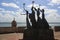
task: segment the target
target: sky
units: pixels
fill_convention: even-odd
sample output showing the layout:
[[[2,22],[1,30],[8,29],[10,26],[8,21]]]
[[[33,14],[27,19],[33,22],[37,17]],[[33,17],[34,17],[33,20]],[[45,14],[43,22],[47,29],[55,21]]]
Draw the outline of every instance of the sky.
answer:
[[[30,12],[31,12],[30,7],[31,9],[32,3],[32,1],[35,1],[34,6],[34,7],[38,8],[40,3],[40,9],[44,9],[45,11],[45,17],[48,22],[60,22],[60,0],[0,0],[0,22],[10,22],[15,18],[16,21],[19,22],[26,22],[26,15],[20,15],[26,12],[23,10],[23,3],[25,3],[25,7],[27,11],[28,10]]]

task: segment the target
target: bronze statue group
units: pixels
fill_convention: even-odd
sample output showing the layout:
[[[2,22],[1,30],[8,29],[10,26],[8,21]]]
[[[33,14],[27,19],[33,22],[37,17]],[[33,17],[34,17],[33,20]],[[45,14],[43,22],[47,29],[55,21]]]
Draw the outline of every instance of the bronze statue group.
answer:
[[[45,29],[46,28],[46,29],[49,29],[49,25],[45,18],[45,20],[44,9],[40,10],[40,8],[37,9],[34,7],[31,8],[32,13],[29,13],[27,10],[25,10],[26,11],[26,23],[27,23],[27,27],[29,29],[29,28],[34,28],[34,29]],[[36,15],[37,15],[37,21],[36,22],[35,13],[37,13]],[[40,13],[42,13],[42,19],[41,20]],[[30,19],[30,22],[29,22],[29,19]],[[32,23],[30,24],[30,23]],[[31,24],[33,24],[31,25]]]
[[[49,25],[45,18],[44,11],[44,9],[37,8],[36,10],[36,8],[32,6],[31,11],[33,12],[29,13],[28,10],[24,10],[26,11],[26,19],[27,29],[25,29],[24,33],[23,40],[54,40],[53,30],[49,29]],[[41,19],[40,14],[42,14],[42,18]],[[35,14],[37,17],[37,21],[35,16]],[[30,18],[30,22],[29,20]]]

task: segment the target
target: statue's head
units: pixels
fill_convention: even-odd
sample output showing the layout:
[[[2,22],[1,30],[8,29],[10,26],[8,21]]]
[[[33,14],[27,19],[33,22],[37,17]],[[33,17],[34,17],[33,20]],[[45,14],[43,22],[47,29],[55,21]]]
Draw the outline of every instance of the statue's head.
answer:
[[[44,12],[44,9],[42,9],[42,12]]]

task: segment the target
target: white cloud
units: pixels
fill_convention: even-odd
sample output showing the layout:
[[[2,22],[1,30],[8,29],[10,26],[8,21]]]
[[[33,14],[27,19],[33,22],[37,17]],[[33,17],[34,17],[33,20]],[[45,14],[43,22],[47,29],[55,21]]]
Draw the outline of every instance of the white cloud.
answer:
[[[14,0],[18,5],[20,3],[19,0]]]
[[[45,14],[57,13],[57,10],[55,9],[45,9]]]
[[[60,0],[52,0],[51,2],[56,4],[60,4]]]
[[[19,11],[14,11],[16,12],[12,11],[4,10],[0,11],[0,22],[10,22],[14,19],[12,18],[15,18],[17,22],[25,22],[26,21],[25,18],[27,16],[23,15],[20,15],[22,12],[21,8]]]
[[[59,9],[60,7],[60,6],[58,7]]]
[[[19,15],[23,13],[22,9],[15,11],[16,12],[12,11],[4,10],[5,9],[2,10],[2,8],[0,8],[2,11],[1,10],[0,13],[0,22],[4,22],[7,21],[11,22],[15,16],[17,22],[26,22],[26,16],[24,15]],[[46,18],[48,22],[60,22],[60,15],[56,12],[59,12],[55,9],[49,9],[45,6],[41,8],[45,8],[45,12]],[[2,14],[3,12],[4,14],[5,15]],[[46,14],[47,14],[47,15],[46,16]],[[3,19],[4,19],[4,20],[3,21]]]
[[[2,6],[6,6],[15,8],[19,8],[19,6],[14,3],[2,3]]]
[[[54,9],[46,9],[45,12],[45,14],[49,14],[46,16],[46,19],[50,22],[60,22],[60,15],[57,13],[58,11]]]
[[[0,12],[1,11],[6,9],[0,8]]]
[[[50,3],[47,5],[52,5],[50,6],[56,5],[60,5],[60,0],[50,0]]]
[[[40,6],[41,9],[46,9],[48,7],[44,6]],[[34,7],[39,8],[39,5],[38,4],[34,4]],[[26,7],[30,8],[32,7],[32,4],[31,4]]]
[[[54,4],[52,3],[48,3],[48,5],[54,6]]]
[[[54,9],[48,9],[47,6],[40,6],[41,9],[45,9],[45,16],[48,22],[60,22],[59,19],[60,21],[60,15],[58,14],[58,10]],[[29,5],[26,7],[30,8],[33,6],[31,5],[33,4]],[[35,4],[34,7],[38,8],[38,4]]]
[[[60,15],[59,15],[56,13],[51,13],[53,14],[48,14],[50,15],[46,16],[46,19],[50,22],[60,22]]]

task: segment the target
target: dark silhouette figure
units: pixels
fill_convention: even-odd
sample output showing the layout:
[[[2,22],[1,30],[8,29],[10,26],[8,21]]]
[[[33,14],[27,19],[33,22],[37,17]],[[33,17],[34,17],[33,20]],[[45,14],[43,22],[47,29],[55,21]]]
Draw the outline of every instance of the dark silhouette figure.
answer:
[[[42,28],[45,29],[49,29],[49,25],[45,18],[44,11],[44,9],[42,9],[41,13],[42,11]]]
[[[23,40],[54,40],[54,36],[53,31],[52,29],[49,29],[49,25],[46,19],[45,20],[44,9],[40,10],[40,8],[37,9],[34,7],[31,8],[32,13],[30,15],[27,10],[25,10],[26,12],[26,18],[27,28],[24,32]],[[37,20],[36,22],[35,16],[35,12],[37,12]],[[40,11],[42,14],[42,20],[40,17]],[[29,23],[31,22],[32,25],[29,25],[31,24]],[[30,18],[30,22],[29,22],[29,20]]]
[[[36,28],[36,22],[35,15],[35,11],[32,9],[35,7],[33,7],[31,8],[32,12],[33,13],[29,14],[29,16],[32,26],[32,28]]]
[[[25,12],[26,10],[26,20],[27,28],[24,32],[23,40],[32,40],[32,35],[31,37],[32,34],[31,31],[32,26],[30,24],[29,19],[28,19],[30,14],[29,13],[26,9]],[[29,34],[30,34],[31,34],[30,36]]]
[[[28,20],[29,16],[28,14],[29,14],[27,10],[25,10],[26,12],[26,19],[27,29],[31,29],[31,24],[30,26],[29,19]]]
[[[41,11],[39,7],[38,9],[34,8],[37,12],[37,29],[41,29],[42,25],[42,19],[38,16],[40,16],[40,13]]]
[[[15,17],[14,19],[11,24],[12,24],[12,27],[16,27],[17,25],[16,20],[15,22]]]
[[[39,40],[39,36],[40,32],[39,34],[39,29],[42,29],[42,19],[38,16],[40,16],[40,10],[41,12],[40,8],[36,9],[37,8],[34,8],[37,13],[37,20],[36,25],[37,23],[36,30],[36,35],[35,33],[36,37],[36,40]]]
[[[32,24],[32,29],[36,29],[37,27],[35,16],[35,11],[33,9],[35,8],[33,7],[31,8],[32,12],[29,16],[30,20]],[[32,30],[33,35],[32,36],[32,40],[37,40],[37,30],[35,31],[36,30]]]

